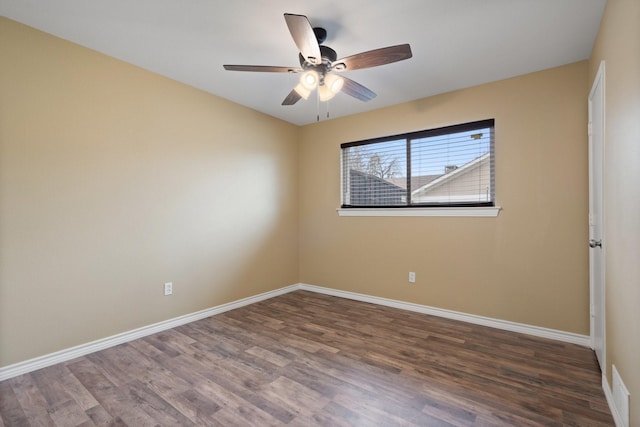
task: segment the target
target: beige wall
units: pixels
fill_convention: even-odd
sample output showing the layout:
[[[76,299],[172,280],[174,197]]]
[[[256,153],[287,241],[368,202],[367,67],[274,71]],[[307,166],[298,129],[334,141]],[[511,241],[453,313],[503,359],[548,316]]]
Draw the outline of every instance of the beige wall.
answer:
[[[640,426],[640,95],[640,2],[636,0],[608,0],[589,66],[589,77],[587,90],[589,90],[601,61],[605,60],[605,205],[605,234],[604,247],[606,259],[606,357],[608,382],[612,385],[611,364],[615,365],[631,395],[631,426]]]
[[[371,112],[307,126],[302,129],[299,155],[300,197],[300,281],[305,283],[389,298],[582,334],[589,334],[588,226],[587,107],[587,61],[442,95]],[[485,119],[495,118],[496,152],[496,199],[503,209],[497,218],[375,217],[338,217],[336,210],[340,203],[340,143]],[[416,284],[407,283],[408,271],[416,271]]]
[[[0,17],[0,293],[0,366],[6,365],[291,284],[297,283],[297,127],[10,21]],[[163,282],[174,283],[174,296],[162,296]]]

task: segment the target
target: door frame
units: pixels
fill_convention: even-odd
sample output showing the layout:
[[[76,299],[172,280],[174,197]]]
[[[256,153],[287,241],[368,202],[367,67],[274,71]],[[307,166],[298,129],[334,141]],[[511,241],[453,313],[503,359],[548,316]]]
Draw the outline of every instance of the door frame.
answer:
[[[605,234],[604,223],[605,216],[604,201],[605,185],[604,187],[605,154],[605,62],[603,59],[600,64],[588,97],[588,103],[589,169],[589,240],[599,237],[605,243]],[[596,341],[595,336],[596,322],[600,323],[602,334],[602,360],[598,359],[603,376],[606,375],[606,302],[605,260],[606,248],[604,243],[600,248],[589,249],[589,272],[590,294],[590,330],[591,346],[595,351]],[[593,226],[594,182],[595,178],[592,163],[594,156],[594,147],[592,127],[593,109],[593,98],[599,86],[601,91],[601,107],[602,117],[601,121],[602,129],[602,139],[599,153],[601,165],[601,174],[599,178],[601,182],[600,204],[601,208],[601,217],[596,220],[600,222],[600,236],[593,236]],[[601,284],[600,289],[596,289],[594,277],[594,250],[601,250],[600,280]],[[601,319],[596,319],[596,313],[601,313]],[[595,310],[595,304],[600,304],[599,310]]]

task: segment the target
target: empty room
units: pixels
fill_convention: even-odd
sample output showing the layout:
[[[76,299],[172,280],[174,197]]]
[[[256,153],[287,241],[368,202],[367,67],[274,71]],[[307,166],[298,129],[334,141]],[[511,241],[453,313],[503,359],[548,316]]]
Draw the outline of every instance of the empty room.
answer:
[[[202,1],[1,0],[0,13],[0,426],[184,425],[249,426],[640,426],[640,25],[639,0],[436,0]]]

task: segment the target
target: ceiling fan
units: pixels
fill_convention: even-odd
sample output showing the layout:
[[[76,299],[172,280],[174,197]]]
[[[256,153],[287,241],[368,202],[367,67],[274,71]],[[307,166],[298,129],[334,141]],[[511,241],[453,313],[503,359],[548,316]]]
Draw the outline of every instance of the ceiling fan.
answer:
[[[281,105],[293,105],[301,99],[307,99],[313,90],[318,89],[318,96],[321,101],[327,101],[341,91],[355,98],[365,102],[373,99],[376,95],[373,91],[358,83],[339,74],[343,72],[373,67],[408,59],[412,57],[411,49],[409,44],[396,45],[364,52],[338,59],[335,51],[329,47],[321,44],[326,40],[327,33],[324,28],[312,28],[306,16],[285,13],[284,18],[293,39],[300,52],[299,57],[300,67],[245,65],[224,65],[224,70],[237,71],[294,73],[302,73],[299,84],[291,91],[283,101]]]

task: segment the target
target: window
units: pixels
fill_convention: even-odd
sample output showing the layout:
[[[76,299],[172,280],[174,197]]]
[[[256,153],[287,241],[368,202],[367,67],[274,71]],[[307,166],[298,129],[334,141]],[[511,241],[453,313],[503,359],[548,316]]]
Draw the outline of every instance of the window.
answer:
[[[403,208],[410,207],[434,208],[494,207],[494,119],[476,122],[388,137],[342,144],[342,208]]]

